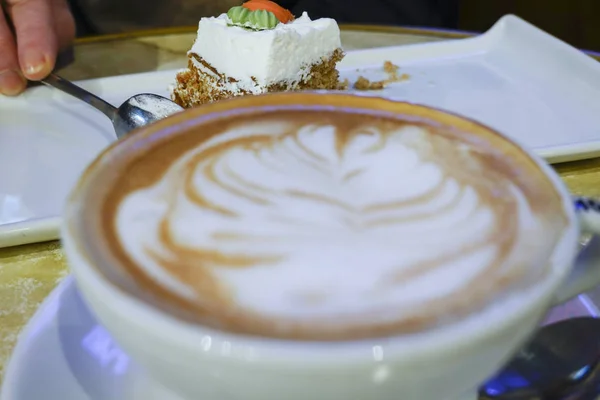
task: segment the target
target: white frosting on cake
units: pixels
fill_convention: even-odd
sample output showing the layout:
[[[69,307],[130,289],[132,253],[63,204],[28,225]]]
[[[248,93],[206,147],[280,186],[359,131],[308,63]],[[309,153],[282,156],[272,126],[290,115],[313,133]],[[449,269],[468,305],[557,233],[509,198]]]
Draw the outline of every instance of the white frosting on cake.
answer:
[[[552,232],[545,232],[520,189],[509,183],[498,201],[512,201],[516,207],[516,215],[498,215],[480,188],[463,184],[434,160],[424,158],[412,144],[428,142],[428,133],[420,127],[408,126],[384,135],[380,130],[368,128],[347,144],[341,155],[336,143],[336,128],[328,125],[308,125],[280,140],[265,143],[264,135],[278,135],[293,129],[284,122],[261,124],[245,124],[216,136],[181,157],[155,185],[129,194],[119,208],[116,224],[120,242],[135,262],[160,285],[180,295],[199,302],[209,301],[194,287],[199,282],[185,282],[166,271],[147,250],[171,260],[177,259],[173,246],[185,254],[197,252],[196,264],[178,264],[178,268],[208,268],[219,283],[223,285],[240,308],[276,319],[321,320],[343,325],[345,321],[380,321],[408,317],[419,307],[443,297],[468,296],[470,282],[477,274],[487,275],[491,284],[502,280],[502,272],[518,265],[526,270],[543,268]],[[515,243],[500,266],[490,267],[501,251],[502,242],[492,238],[501,218],[516,218]],[[166,245],[159,231],[161,223],[166,223],[172,244]],[[243,266],[227,262],[238,257],[259,260]],[[238,138],[264,138],[237,142]]]
[[[202,58],[220,73],[238,81],[225,83],[224,88],[235,93],[242,90],[254,94],[264,93],[269,85],[280,83],[286,84],[292,87],[299,82],[308,78],[311,66],[332,55],[335,50],[341,48],[340,33],[336,20],[325,18],[312,21],[305,12],[301,17],[287,24],[279,23],[273,30],[253,31],[230,25],[231,21],[225,13],[217,17],[202,18],[199,23],[198,36],[190,51]],[[196,61],[195,67],[209,74],[214,73]]]

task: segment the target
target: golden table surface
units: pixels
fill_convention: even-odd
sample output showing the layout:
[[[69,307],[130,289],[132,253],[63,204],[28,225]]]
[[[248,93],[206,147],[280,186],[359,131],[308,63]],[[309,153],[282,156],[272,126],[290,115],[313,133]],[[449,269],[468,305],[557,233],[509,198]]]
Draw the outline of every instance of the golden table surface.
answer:
[[[0,249],[0,385],[4,369],[21,330],[45,298],[67,273],[67,266],[59,241]],[[75,80],[142,72],[180,68],[186,65],[186,53],[195,38],[195,28],[179,28],[167,30],[135,33],[79,40],[75,46],[76,61],[60,73],[67,78]],[[464,38],[465,34],[414,29],[359,26],[345,26],[342,30],[342,42],[346,50]],[[600,197],[600,159],[561,164],[556,167],[573,193]],[[593,298],[600,300],[600,292],[591,294]]]

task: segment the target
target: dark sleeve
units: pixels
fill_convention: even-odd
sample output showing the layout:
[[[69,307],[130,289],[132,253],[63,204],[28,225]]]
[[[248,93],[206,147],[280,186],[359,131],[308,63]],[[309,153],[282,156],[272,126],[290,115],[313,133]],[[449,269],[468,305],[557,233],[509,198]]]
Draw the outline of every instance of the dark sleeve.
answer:
[[[331,0],[276,0],[280,5],[289,9],[297,16],[306,11],[312,19],[324,17],[334,18],[340,23],[396,25],[432,27],[456,28],[458,23],[458,14],[459,0]]]
[[[76,0],[67,0],[72,14],[76,24],[76,31],[77,37],[80,37],[97,34],[98,33],[94,30],[85,16],[82,12]]]

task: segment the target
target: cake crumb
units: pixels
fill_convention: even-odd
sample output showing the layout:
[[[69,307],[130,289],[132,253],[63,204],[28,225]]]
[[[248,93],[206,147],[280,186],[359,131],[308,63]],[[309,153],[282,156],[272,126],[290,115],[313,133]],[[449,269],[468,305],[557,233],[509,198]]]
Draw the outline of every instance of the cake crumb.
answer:
[[[348,79],[344,79],[344,80],[338,83],[338,85],[337,89],[340,90],[347,90],[350,85],[350,83]]]
[[[353,86],[357,90],[365,91],[372,90],[380,90],[385,88],[386,80],[376,81],[371,81],[363,76],[359,76]]]
[[[389,74],[397,74],[399,67],[388,60],[389,61],[385,61],[383,67],[384,71]]]
[[[384,72],[388,73],[388,80],[387,78],[388,83],[395,82],[405,81],[409,79],[410,79],[410,75],[405,73],[398,75],[399,66],[398,66],[394,64],[390,61],[385,61],[383,66]]]
[[[383,62],[383,68],[384,72],[388,75],[387,79],[376,81],[371,81],[363,76],[359,76],[359,77],[353,86],[356,90],[366,91],[371,90],[380,90],[385,88],[387,84],[397,82],[405,81],[410,79],[410,75],[405,73],[399,75],[398,71],[400,67],[394,64],[390,60]]]

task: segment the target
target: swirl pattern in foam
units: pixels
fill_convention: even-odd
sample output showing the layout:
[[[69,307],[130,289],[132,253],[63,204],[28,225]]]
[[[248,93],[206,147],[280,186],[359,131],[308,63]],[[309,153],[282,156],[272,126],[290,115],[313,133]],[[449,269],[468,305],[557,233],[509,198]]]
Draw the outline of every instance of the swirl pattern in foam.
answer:
[[[207,324],[238,332],[270,336],[316,339],[358,338],[378,334],[421,331],[461,319],[502,297],[523,289],[547,274],[548,255],[558,239],[558,230],[535,205],[532,192],[515,177],[519,174],[491,153],[462,139],[424,124],[372,118],[355,125],[338,118],[322,117],[308,123],[300,112],[229,125],[220,134],[208,137],[172,162],[158,181],[125,195],[113,221],[120,244],[137,269],[170,294],[192,306]]]

